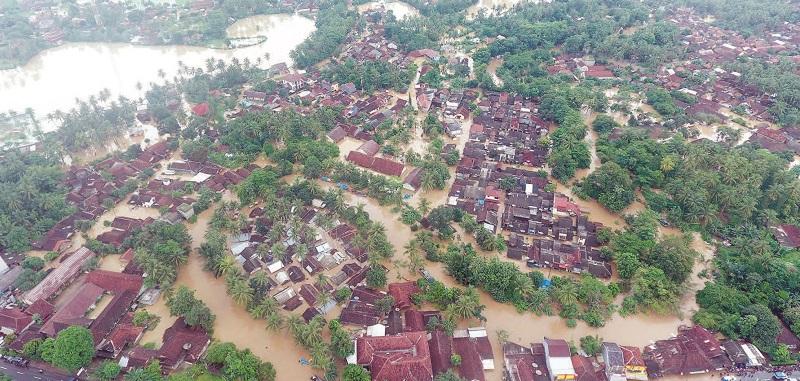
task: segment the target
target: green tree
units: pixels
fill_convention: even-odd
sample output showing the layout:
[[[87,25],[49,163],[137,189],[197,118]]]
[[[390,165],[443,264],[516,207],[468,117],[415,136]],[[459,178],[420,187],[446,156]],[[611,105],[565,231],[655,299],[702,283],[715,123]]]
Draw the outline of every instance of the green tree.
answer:
[[[635,187],[631,178],[627,171],[614,162],[607,162],[587,177],[580,185],[582,191],[591,197],[596,199],[603,205],[614,212],[618,212],[622,210],[635,200]]]
[[[602,339],[595,335],[596,336],[584,336],[580,338],[580,345],[583,350],[586,354],[590,356],[594,356],[600,353],[602,349]]]
[[[354,364],[349,364],[345,367],[342,379],[344,381],[370,381],[371,377],[370,373],[364,368],[358,365]]]
[[[121,371],[121,367],[115,362],[111,361],[103,361],[94,372],[94,376],[98,379],[104,381],[110,381],[116,379]]]
[[[50,361],[53,365],[73,372],[89,363],[94,355],[94,344],[92,334],[88,329],[78,326],[71,326],[59,332],[53,344],[53,352]]]

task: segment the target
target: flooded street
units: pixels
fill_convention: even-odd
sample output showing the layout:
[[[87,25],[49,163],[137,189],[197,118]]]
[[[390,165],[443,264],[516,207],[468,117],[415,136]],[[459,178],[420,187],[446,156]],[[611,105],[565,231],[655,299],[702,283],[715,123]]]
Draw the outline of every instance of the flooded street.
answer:
[[[486,307],[484,314],[488,320],[486,324],[494,350],[497,369],[486,372],[487,380],[499,381],[503,378],[500,367],[502,356],[501,346],[497,338],[497,332],[504,331],[508,333],[510,340],[519,343],[539,342],[545,337],[563,338],[577,343],[582,336],[591,335],[598,335],[606,340],[621,344],[642,347],[660,339],[667,338],[675,334],[679,326],[691,324],[692,311],[697,309],[694,295],[698,289],[702,287],[702,280],[698,275],[707,265],[713,253],[713,247],[703,242],[697,234],[692,245],[703,256],[696,265],[686,292],[683,297],[680,316],[670,315],[665,316],[641,314],[623,318],[616,314],[602,328],[592,328],[580,321],[575,329],[567,327],[565,320],[557,316],[537,316],[531,313],[519,313],[513,306],[496,302],[485,292],[479,291],[481,301]],[[389,207],[384,207],[369,198],[346,193],[346,200],[352,204],[362,204],[373,220],[381,221],[390,233],[388,238],[395,248],[395,259],[404,258],[403,245],[414,236],[407,226],[398,221],[397,215],[391,212]],[[426,262],[426,267],[435,278],[450,286],[459,286],[446,272],[444,265],[440,263]],[[593,210],[592,219],[596,220],[600,210],[605,211],[604,217],[607,222],[618,221],[616,228],[621,228],[624,223],[621,218],[596,205],[600,209]],[[485,256],[496,256],[503,260],[515,263],[520,269],[525,267],[521,262],[508,260],[502,253],[480,253]],[[424,196],[431,201],[446,198],[446,190]],[[398,272],[387,262],[387,267],[391,270],[389,280],[396,281]],[[464,327],[481,324],[476,321],[466,321],[459,326]],[[675,229],[661,229],[661,234],[676,234]],[[544,271],[547,277],[562,274]],[[463,236],[462,241],[472,242],[472,238]],[[329,188],[331,184],[321,183]],[[700,376],[691,379],[704,379]]]
[[[247,33],[252,33],[256,36],[266,37],[266,41],[260,44],[238,49],[215,49],[191,46],[148,46],[120,43],[67,43],[61,46],[43,51],[22,67],[0,71],[0,103],[2,111],[13,110],[21,112],[28,107],[32,107],[40,119],[56,110],[68,110],[74,106],[76,98],[85,99],[105,89],[110,91],[112,99],[121,96],[136,98],[142,96],[149,83],[172,79],[179,71],[180,63],[193,67],[204,67],[208,58],[228,60],[235,57],[242,61],[246,57],[254,64],[261,57],[263,67],[280,62],[290,62],[289,52],[315,30],[314,21],[298,15],[267,15],[240,20],[228,29],[232,36],[240,37]],[[164,77],[159,76],[159,70],[163,71]]]
[[[188,226],[192,241],[193,252],[189,257],[188,262],[180,268],[175,287],[183,285],[195,291],[195,295],[205,303],[217,317],[215,321],[213,335],[215,339],[236,344],[240,349],[247,348],[263,360],[272,362],[278,374],[278,379],[309,379],[313,374],[312,367],[298,363],[301,357],[309,358],[307,352],[298,346],[288,332],[284,330],[275,332],[267,330],[265,321],[253,319],[243,307],[235,303],[227,294],[227,288],[223,278],[215,278],[212,273],[204,270],[204,261],[196,251],[204,240],[204,235],[208,228],[208,223],[213,213],[213,206],[199,215],[197,222]],[[163,294],[155,305],[145,308],[150,312],[161,316],[161,321],[155,330],[148,331],[142,339],[142,343],[153,342],[160,346],[163,333],[176,319],[170,315]],[[231,192],[225,192],[223,199],[232,199]]]

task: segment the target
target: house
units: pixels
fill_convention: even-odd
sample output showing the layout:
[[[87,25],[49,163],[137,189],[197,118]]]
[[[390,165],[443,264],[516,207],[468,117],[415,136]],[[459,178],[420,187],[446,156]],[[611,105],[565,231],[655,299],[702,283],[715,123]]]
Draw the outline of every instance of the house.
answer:
[[[192,365],[202,357],[211,341],[211,339],[207,332],[201,327],[192,327],[185,323],[184,318],[179,318],[173,325],[164,332],[163,339],[163,344],[158,353],[158,358],[162,365],[172,369],[175,369],[184,363]]]
[[[95,257],[95,253],[85,247],[81,247],[80,249],[68,255],[64,261],[55,269],[48,274],[38,285],[21,296],[22,301],[28,304],[32,304],[40,299],[48,299],[54,295],[65,285],[71,281],[74,277],[80,273],[83,265],[91,258]]]
[[[16,307],[11,308],[4,308],[0,309],[0,330],[4,335],[8,335],[24,331],[33,323],[32,316],[24,312]]]
[[[184,219],[188,220],[192,217],[194,216],[194,210],[192,206],[192,205],[186,203],[182,203],[177,207],[177,211]]]
[[[714,335],[698,324],[690,328],[686,327],[679,328],[678,336],[658,341],[644,348],[643,357],[649,376],[655,378],[670,375],[685,375],[711,372],[724,369],[731,364],[728,358],[723,351],[721,345]]]
[[[795,249],[800,248],[800,227],[795,225],[787,224],[782,224],[780,225],[774,225],[770,227],[771,232],[775,238],[780,244],[782,246],[789,249]]]
[[[507,381],[550,381],[550,376],[546,364],[546,358],[543,343],[531,344],[528,348],[512,342],[503,343],[504,371]]]
[[[412,307],[412,296],[420,291],[417,283],[413,281],[398,283],[392,283],[388,285],[388,292],[393,298],[395,302],[395,308],[403,310]]]
[[[628,380],[644,381],[648,381],[647,371],[645,363],[642,357],[641,351],[638,347],[626,346],[619,346],[623,353],[623,357],[625,364],[625,375]]]
[[[373,380],[390,381],[429,381],[433,379],[433,373],[426,331],[408,332],[390,336],[363,336],[355,339],[355,355],[348,359],[348,362],[357,364],[366,367],[371,373]]]
[[[562,339],[552,339],[544,338],[544,346],[546,362],[550,377],[550,381],[559,380],[576,380],[576,375],[572,362],[570,348],[568,343]]]
[[[605,367],[605,373],[608,381],[624,381],[627,379],[625,373],[625,362],[622,349],[616,343],[604,342],[602,345],[602,355]]]
[[[573,355],[571,358],[573,366],[576,376],[575,381],[605,381],[605,375],[601,366],[596,361],[591,358],[578,355]]]
[[[416,192],[421,187],[422,177],[422,168],[415,168],[405,177],[403,185],[404,189],[406,189],[412,192]]]
[[[461,357],[461,362],[458,366],[458,372],[460,376],[466,380],[475,381],[485,381],[484,370],[495,370],[493,351],[485,328],[481,327],[477,327],[454,331],[452,342],[453,351]]]

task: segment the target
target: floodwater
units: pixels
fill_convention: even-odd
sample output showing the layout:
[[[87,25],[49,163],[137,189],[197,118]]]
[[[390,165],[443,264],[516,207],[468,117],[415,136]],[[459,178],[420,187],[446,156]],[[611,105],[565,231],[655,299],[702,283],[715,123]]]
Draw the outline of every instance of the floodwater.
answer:
[[[418,16],[419,12],[416,8],[404,2],[398,1],[372,1],[358,6],[358,10],[360,13],[364,13],[370,10],[380,10],[391,11],[397,19],[402,19],[408,17]]]
[[[254,65],[260,57],[263,66],[280,62],[290,62],[289,52],[311,34],[315,30],[314,21],[303,16],[282,14],[280,15],[256,16],[238,21],[228,29],[235,36],[243,36],[247,31],[266,38],[265,42],[247,47],[235,49],[216,49],[192,46],[147,46],[124,43],[67,43],[61,46],[43,51],[22,67],[0,71],[0,104],[4,111],[13,110],[20,112],[31,106],[40,118],[56,110],[68,110],[74,106],[75,99],[85,99],[105,89],[110,91],[112,98],[119,96],[134,98],[142,96],[149,83],[171,79],[178,74],[182,63],[190,67],[204,67],[207,59],[249,59]],[[164,75],[163,80],[159,73],[160,69]]]
[[[505,84],[503,81],[496,73],[497,68],[501,66],[503,62],[502,58],[493,58],[489,63],[486,68],[487,73],[491,76],[493,82],[496,86],[501,87]]]
[[[698,124],[693,126],[699,133],[695,140],[704,138],[716,142],[720,141],[718,131],[721,126],[716,124],[712,125],[702,124]],[[740,145],[747,141],[753,134],[753,131],[748,128],[735,123],[731,123],[726,125],[741,132],[741,135],[735,145]]]
[[[188,226],[192,241],[193,251],[186,264],[181,267],[174,287],[183,285],[195,291],[195,295],[205,303],[216,316],[213,335],[215,339],[236,344],[240,349],[247,348],[263,360],[272,362],[278,374],[278,379],[309,379],[313,374],[312,367],[298,363],[301,357],[309,358],[307,352],[296,344],[287,331],[274,332],[267,330],[265,321],[253,319],[243,307],[235,303],[227,294],[227,288],[223,278],[215,278],[211,273],[204,270],[204,261],[195,251],[204,240],[205,233],[214,208],[212,207],[200,214],[196,223]],[[163,297],[160,297],[157,303],[145,309],[162,317],[161,321],[155,329],[147,332],[142,339],[142,343],[153,342],[160,346],[163,333],[176,319],[170,315]],[[232,199],[231,193],[227,191],[222,199]]]
[[[473,18],[481,11],[485,11],[487,15],[498,15],[518,4],[525,0],[479,0],[476,4],[467,9],[467,14],[468,18]],[[535,0],[534,3],[539,3],[539,0]]]
[[[643,314],[623,318],[617,314],[599,329],[592,328],[581,322],[574,328],[567,327],[565,321],[557,316],[537,316],[531,313],[520,313],[511,305],[498,303],[483,291],[479,292],[481,301],[486,307],[484,314],[488,320],[486,324],[495,353],[495,370],[486,372],[487,380],[498,381],[502,380],[502,354],[501,347],[496,334],[501,331],[507,332],[511,341],[524,344],[541,341],[544,337],[563,338],[577,343],[582,336],[591,335],[598,335],[608,341],[613,341],[621,344],[642,347],[660,339],[667,338],[677,333],[678,327],[691,324],[690,318],[693,311],[697,309],[693,296],[702,285],[702,280],[698,275],[708,264],[713,254],[713,247],[705,243],[696,234],[692,247],[702,254],[695,267],[687,289],[682,299],[680,316]],[[350,204],[362,204],[372,220],[381,221],[390,233],[388,237],[395,249],[395,259],[406,259],[402,247],[414,236],[407,226],[398,221],[398,215],[391,212],[391,207],[382,206],[372,199],[352,194],[346,192],[346,201]],[[433,276],[449,286],[458,286],[441,263],[426,262],[426,268]],[[390,263],[386,266],[391,269],[390,281],[408,275],[407,270],[396,270]],[[479,321],[466,321],[461,323],[462,327],[480,325]],[[675,229],[662,229],[661,234],[676,234]],[[438,195],[428,198],[432,201],[442,196]],[[503,260],[502,255],[483,253],[483,255],[496,255]],[[471,241],[470,237],[462,237],[467,242]],[[702,375],[690,379],[704,379]],[[624,224],[621,218],[617,217],[620,223]],[[596,219],[594,213],[591,218]]]

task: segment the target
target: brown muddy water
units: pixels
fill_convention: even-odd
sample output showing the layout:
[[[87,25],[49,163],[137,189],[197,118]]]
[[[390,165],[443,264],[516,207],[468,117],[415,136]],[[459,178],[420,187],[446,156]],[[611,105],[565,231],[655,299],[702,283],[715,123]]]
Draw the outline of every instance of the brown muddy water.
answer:
[[[213,207],[199,215],[197,223],[189,225],[189,232],[192,237],[193,252],[185,265],[181,267],[175,286],[183,285],[195,290],[195,295],[205,303],[217,317],[215,321],[213,337],[218,340],[236,344],[240,349],[247,348],[263,360],[272,362],[277,372],[277,380],[300,380],[309,379],[314,373],[311,367],[298,363],[301,357],[309,358],[307,352],[296,344],[290,334],[285,331],[274,332],[267,330],[265,321],[253,319],[242,306],[238,305],[228,296],[224,278],[215,278],[211,273],[204,270],[204,261],[195,251],[204,240],[204,235],[207,230],[209,221],[213,213]],[[153,342],[160,346],[163,333],[175,320],[170,314],[162,296],[155,305],[145,308],[161,317],[161,321],[155,330],[148,331],[142,339],[142,343]],[[224,198],[231,199],[229,191]]]
[[[280,62],[290,62],[289,52],[315,30],[313,20],[297,15],[279,14],[281,15],[255,16],[238,21],[229,28],[232,37],[266,37],[266,41],[256,45],[234,49],[215,49],[192,46],[149,46],[120,43],[67,43],[40,53],[23,66],[13,69],[0,71],[0,103],[3,113],[9,109],[21,112],[30,106],[40,118],[56,110],[67,110],[74,106],[75,98],[84,99],[105,89],[109,89],[113,99],[121,95],[132,99],[142,96],[149,83],[163,81],[158,70],[163,70],[166,79],[170,79],[180,71],[180,62],[192,67],[204,67],[206,59],[248,59],[255,64],[259,57],[265,66]]]
[[[616,314],[603,328],[592,328],[581,322],[574,328],[567,327],[564,320],[556,316],[537,316],[531,313],[519,313],[513,306],[496,302],[485,292],[480,292],[481,302],[487,307],[483,314],[488,320],[486,324],[494,349],[497,370],[486,372],[488,380],[501,380],[501,373],[500,369],[502,356],[501,347],[497,337],[497,332],[502,331],[508,332],[510,340],[520,343],[539,342],[545,337],[563,338],[577,343],[582,336],[591,335],[598,335],[608,341],[613,341],[621,344],[642,347],[660,339],[667,338],[677,333],[678,326],[691,324],[690,318],[693,311],[697,309],[693,294],[702,286],[702,279],[697,275],[708,265],[708,261],[713,254],[713,247],[703,242],[697,234],[692,245],[702,256],[695,266],[689,285],[682,299],[680,316],[673,315],[665,316],[642,314],[624,318]],[[346,200],[352,204],[361,204],[373,220],[382,222],[386,228],[389,240],[395,248],[395,258],[406,259],[402,248],[413,236],[408,226],[401,223],[389,207],[382,206],[373,200],[365,197],[346,193]],[[449,276],[441,263],[427,262],[426,267],[433,276],[450,286],[458,286],[453,279]],[[662,229],[660,234],[673,234],[678,233],[671,229]],[[462,326],[479,325],[477,321],[462,322]],[[391,271],[390,280],[394,279],[395,271]],[[461,239],[469,241],[469,236]],[[389,262],[386,266],[393,270]],[[331,184],[320,183],[325,187]]]

